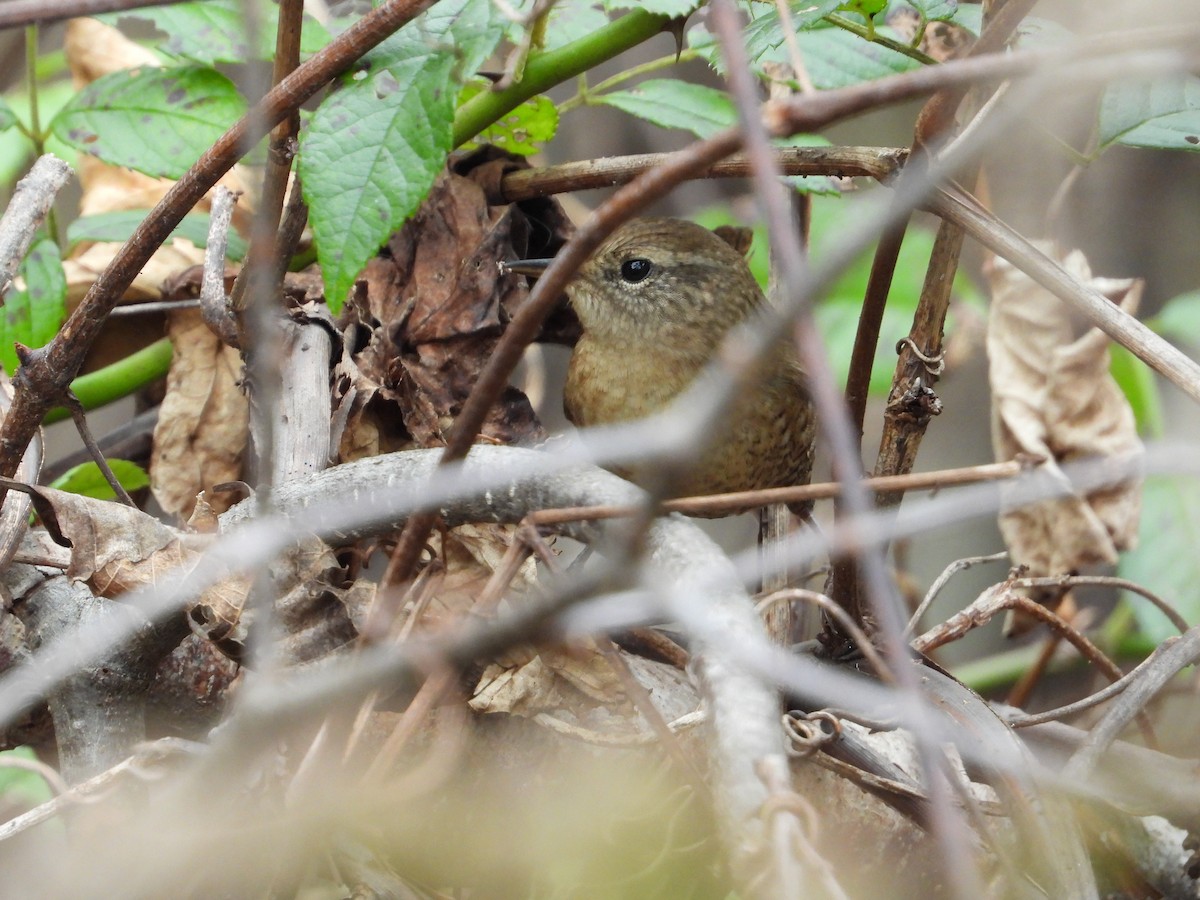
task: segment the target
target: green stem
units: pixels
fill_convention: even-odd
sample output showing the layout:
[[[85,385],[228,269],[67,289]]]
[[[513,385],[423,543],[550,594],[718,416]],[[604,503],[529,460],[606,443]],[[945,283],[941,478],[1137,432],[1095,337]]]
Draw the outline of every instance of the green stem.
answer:
[[[26,77],[28,81],[30,125],[28,129],[22,128],[34,143],[35,157],[40,157],[46,153],[45,144],[46,136],[41,129],[38,90],[38,25],[30,25],[25,30]],[[59,237],[55,213],[52,205],[47,214],[46,226],[51,239],[57,242]]]
[[[41,129],[38,100],[37,83],[37,64],[38,30],[36,25],[30,25],[25,30],[26,73],[29,93],[30,127],[38,157],[44,153],[44,136]]]
[[[635,10],[592,34],[557,49],[529,56],[522,80],[505,90],[497,92],[486,91],[475,96],[458,109],[453,126],[453,146],[458,146],[468,141],[526,100],[611,58],[659,33],[668,21],[667,17]]]
[[[855,34],[870,42],[878,44],[926,65],[936,64],[936,60],[912,46],[880,34],[875,29],[864,26],[836,13],[825,15],[824,20],[831,24]]]
[[[87,411],[115,401],[133,393],[166,374],[172,360],[172,349],[169,339],[164,338],[115,363],[76,379],[71,385],[71,389]],[[55,407],[48,412],[42,423],[48,424],[70,418],[69,412],[64,407]]]
[[[618,86],[628,80],[698,58],[699,54],[697,50],[684,50],[677,57],[673,54],[665,56],[620,72],[596,85],[580,89],[577,94],[560,104],[558,108],[560,115],[574,108],[591,103],[590,98]]]

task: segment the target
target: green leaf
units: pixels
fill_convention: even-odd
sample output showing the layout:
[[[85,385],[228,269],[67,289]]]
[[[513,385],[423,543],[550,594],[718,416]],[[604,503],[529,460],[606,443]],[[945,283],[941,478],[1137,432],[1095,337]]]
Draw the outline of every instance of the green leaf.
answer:
[[[1138,544],[1135,549],[1122,554],[1118,568],[1118,575],[1147,588],[1174,606],[1190,624],[1200,623],[1200,591],[1195,590],[1200,581],[1200,554],[1195,550],[1200,544],[1200,485],[1193,477],[1171,476],[1148,476],[1145,481]],[[1125,599],[1144,633],[1153,640],[1160,641],[1177,632],[1162,614],[1142,597],[1130,596]]]
[[[149,7],[106,14],[96,17],[114,23],[121,19],[131,18],[148,22],[165,35],[165,39],[156,45],[156,49],[169,56],[211,66],[220,63],[239,63],[251,60],[270,60],[274,58],[279,8],[273,3],[257,0],[257,41],[251,46],[245,11],[246,0],[205,0],[158,7]],[[301,43],[301,57],[307,57],[318,51],[330,41],[329,33],[315,20],[306,15],[302,22]]]
[[[1160,392],[1153,372],[1135,356],[1120,345],[1114,344],[1110,348],[1111,359],[1110,368],[1111,374],[1126,397],[1134,414],[1139,433],[1155,438],[1163,437],[1164,421]]]
[[[246,111],[246,104],[230,80],[213,69],[197,66],[174,68],[138,68],[115,72],[101,78],[81,90],[54,118],[50,128],[59,139],[81,151],[116,165],[121,165],[151,175],[178,179]]]
[[[714,88],[672,79],[652,79],[643,82],[631,90],[611,92],[590,98],[593,102],[611,106],[662,127],[686,130],[701,138],[705,138],[737,122],[737,110],[727,94]]]
[[[147,208],[111,212],[82,217],[72,222],[67,229],[67,250],[71,249],[79,243],[86,241],[97,242],[126,242],[136,228],[151,213]],[[172,236],[186,239],[199,248],[206,248],[211,216],[204,213],[189,213],[172,232]],[[227,257],[233,261],[241,260],[247,251],[247,242],[231,229],[228,235]]]
[[[116,498],[115,493],[95,462],[90,461],[71,468],[51,483],[51,487],[67,492],[102,500],[112,500]],[[150,481],[146,471],[136,464],[122,459],[110,459],[108,463],[118,481],[128,493],[149,486]]]
[[[913,70],[922,66],[916,60],[876,43],[871,43],[845,30],[820,28],[797,33],[797,42],[811,78],[818,89],[831,89],[850,86]],[[786,55],[777,50],[778,62],[786,62]],[[890,34],[890,29],[878,28],[879,34]]]
[[[750,59],[755,62],[767,51],[778,47],[784,42],[785,36],[777,8],[773,4],[767,11],[756,14],[744,30],[744,38]],[[797,31],[820,25],[824,16],[837,9],[841,0],[791,0],[789,7],[793,25]]]
[[[5,759],[37,760],[36,754],[30,747],[19,747],[11,750],[0,752],[0,802],[7,808],[30,806],[36,806],[53,799],[54,791],[38,773],[15,765],[2,764]]]
[[[11,289],[4,299],[3,315],[0,319],[0,363],[10,375],[15,372],[18,364],[13,342],[17,341],[31,348],[41,347],[53,337],[65,318],[66,281],[57,245],[46,237],[36,241],[21,266],[20,274],[25,286]]]
[[[845,0],[845,2],[840,3],[837,9],[843,11],[857,14],[868,20],[877,14],[883,11],[887,4],[887,0]]]
[[[1200,290],[1177,296],[1166,302],[1157,315],[1146,323],[1156,332],[1177,342],[1189,344],[1194,347],[1200,345]]]
[[[6,131],[16,125],[18,120],[16,114],[8,104],[0,97],[0,132]]]
[[[560,3],[551,8],[549,15],[543,50],[554,50],[590,35],[609,24],[609,18],[604,12],[592,6],[573,3]]]
[[[702,5],[703,0],[604,0],[603,6],[610,11],[625,9],[641,9],[650,14],[665,15],[673,19],[685,17]]]
[[[727,94],[714,88],[672,79],[650,79],[627,91],[615,91],[591,98],[594,103],[609,105],[662,127],[685,130],[703,139],[737,123],[737,109]],[[838,193],[837,188],[830,179],[818,175],[799,178],[789,178],[788,182],[798,191],[813,193]],[[779,146],[826,146],[829,142],[822,137],[811,135],[799,135],[776,142]]]
[[[0,133],[0,184],[11,184],[26,172],[34,155],[33,143],[19,128]],[[76,93],[69,80],[62,79],[39,85],[37,93],[40,116],[43,122],[49,121]],[[27,91],[18,91],[8,96],[12,110],[21,121],[30,122],[29,95]],[[75,168],[77,157],[76,151],[51,135],[46,145],[46,151],[54,153]]]
[[[928,21],[943,21],[955,19],[960,6],[958,0],[905,0],[908,4],[917,10]]]
[[[919,68],[921,64],[912,58],[839,28],[815,27],[797,31],[796,40],[808,71],[816,87],[823,90],[850,86]],[[689,30],[689,46],[723,73],[724,63],[715,39],[700,26]],[[764,48],[753,61],[756,74],[763,75],[765,65],[771,63],[790,66],[790,54],[782,43],[770,48],[764,41]],[[881,35],[896,36],[890,29],[882,27],[876,30]]]
[[[1200,77],[1176,77],[1162,79],[1121,82],[1108,86],[1100,105],[1098,135],[1101,148],[1117,143],[1138,147],[1179,150],[1200,151]]]
[[[364,58],[365,67],[345,79],[343,88],[321,103],[300,141],[299,167],[330,307],[339,310],[359,272],[383,242],[414,213],[443,167],[452,144],[452,126],[459,84],[479,67],[499,42],[504,26],[492,4],[466,0],[444,0]]]
[[[969,3],[959,3],[955,12],[950,21],[977,36],[983,31],[983,9],[981,4]]]
[[[522,155],[530,155],[540,151],[543,145],[554,137],[558,127],[559,117],[557,108],[549,98],[543,95],[539,95],[519,105],[503,118],[480,133],[477,138],[462,145],[464,149],[471,149],[482,144],[492,144],[503,150]],[[478,84],[468,84],[460,97],[459,105],[487,88]]]

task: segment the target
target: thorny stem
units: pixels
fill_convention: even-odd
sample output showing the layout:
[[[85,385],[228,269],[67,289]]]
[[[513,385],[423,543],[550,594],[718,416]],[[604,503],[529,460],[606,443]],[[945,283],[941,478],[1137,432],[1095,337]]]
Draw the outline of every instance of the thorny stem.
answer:
[[[91,455],[94,462],[119,501],[123,504],[134,509],[138,508],[116,476],[104,455],[98,446],[89,426],[84,409],[77,398],[68,391],[64,398],[82,441]]]
[[[830,13],[824,17],[824,20],[839,28],[852,33],[869,42],[878,44],[925,65],[938,65],[937,61],[913,46],[881,34],[871,26],[861,25],[837,13]]]
[[[485,91],[468,100],[457,111],[453,126],[453,146],[460,146],[526,100],[580,74],[659,33],[668,22],[667,18],[637,9],[593,33],[555,50],[530,55],[522,79],[503,91]]]
[[[592,86],[588,85],[582,75],[577,93],[558,105],[558,110],[561,115],[580,106],[593,104],[595,97],[612,89],[629,80],[686,62],[696,59],[699,55],[697,51],[688,49],[681,52],[678,57],[673,54],[631,67]]]

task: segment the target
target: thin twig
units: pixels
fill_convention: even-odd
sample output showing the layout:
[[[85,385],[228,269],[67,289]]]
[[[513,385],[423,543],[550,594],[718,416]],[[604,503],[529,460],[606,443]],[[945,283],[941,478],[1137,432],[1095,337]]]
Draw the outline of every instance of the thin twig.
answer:
[[[229,230],[231,226],[233,209],[239,196],[221,185],[213,193],[210,211],[210,223],[206,242],[199,301],[202,317],[208,326],[226,345],[239,347],[237,327],[231,314],[225,287],[225,269]]]
[[[844,513],[853,518],[869,510],[872,502],[862,484],[862,466],[855,439],[823,343],[812,316],[811,299],[806,297],[807,278],[801,237],[788,210],[783,187],[774,168],[767,131],[759,117],[754,115],[756,96],[734,0],[710,0],[710,20],[725,59],[731,93],[735,96],[746,151],[754,164],[756,194],[773,244],[778,248],[783,293],[792,300],[795,342],[807,368],[808,386],[834,462],[834,472],[844,485],[840,498]],[[886,655],[893,665],[898,689],[915,703],[921,702],[922,688],[916,668],[905,664],[907,655],[898,601],[879,547],[868,545],[855,548],[870,606]],[[935,778],[937,753],[927,736],[917,730],[917,754],[927,778],[932,833],[940,851],[944,873],[958,897],[981,896],[982,889],[976,869],[969,861],[969,850],[944,786]],[[803,100],[818,102],[829,93],[820,93],[783,101],[790,112],[798,111]],[[858,623],[866,621],[866,611],[854,605],[845,611]],[[806,130],[794,118],[787,124],[797,130]]]
[[[50,154],[45,154],[36,161],[28,174],[19,180],[9,203],[0,221],[0,298],[7,291],[38,230],[50,209],[58,193],[74,173],[66,163]]]
[[[979,205],[975,200],[959,190],[945,189],[933,196],[927,205],[932,212],[958,225],[979,243],[1006,259],[1148,365],[1168,379],[1195,401],[1200,402],[1200,366],[1176,348],[1094,289],[1075,278],[1016,231]]]
[[[663,511],[705,516],[742,512],[765,505],[798,503],[837,497],[844,488],[839,481],[671,500],[662,503]],[[922,473],[862,479],[864,489],[877,492],[901,492],[944,489],[948,487],[1017,478],[1030,468],[1028,459]],[[594,507],[580,508],[545,509],[531,514],[530,520],[537,525],[549,525],[574,521],[622,517],[637,514],[637,507]]]
[[[51,766],[35,758],[26,758],[8,753],[0,758],[0,768],[18,769],[34,773],[43,779],[55,794],[61,795],[69,791],[70,786],[58,771]]]
[[[67,391],[61,401],[68,408],[80,437],[95,463],[120,502],[132,508],[138,508],[116,476],[103,453],[97,445],[88,423],[86,413],[77,397],[71,391]]]
[[[200,299],[184,299],[180,300],[137,302],[116,307],[109,315],[116,318],[165,313],[188,309],[200,308]]]
[[[1029,577],[1017,579],[1013,583],[1015,587],[1057,587],[1094,586],[1118,588],[1141,596],[1148,600],[1168,618],[1173,626],[1183,634],[1190,627],[1185,619],[1170,603],[1147,588],[1127,579],[1111,576],[1063,575],[1061,576]]]
[[[668,153],[651,153],[572,162],[547,167],[519,170],[506,174],[500,183],[498,194],[489,197],[489,202],[500,204],[573,191],[620,186],[664,163],[672,155]],[[829,175],[839,177],[866,176],[886,183],[900,171],[907,154],[905,149],[847,146],[843,147],[798,147],[774,148],[773,153],[781,173],[789,175]],[[752,175],[750,163],[745,154],[737,153],[693,174],[693,179],[748,178]]]
[[[1090,733],[1088,737],[1063,770],[1064,779],[1085,782],[1106,750],[1132,720],[1144,714],[1146,706],[1162,687],[1183,669],[1200,659],[1200,627],[1193,627],[1145,667],[1140,678],[1129,686]]]
[[[299,128],[299,111],[293,111],[271,130],[262,190],[253,221],[250,245],[245,262],[235,281],[230,297],[230,307],[239,319],[247,309],[246,292],[252,285],[256,296],[275,297],[278,292],[277,274],[280,278],[283,271],[278,262],[278,231],[286,196],[288,179],[296,149],[296,138]],[[303,0],[285,0],[280,4],[272,78],[272,88],[286,79],[299,64]]]
[[[1175,643],[1176,639],[1172,638],[1155,648],[1154,652],[1133,669],[1121,678],[1085,698],[1059,707],[1034,714],[1019,715],[1005,719],[1012,728],[1024,728],[1072,716],[1092,708],[1121,693],[1135,680],[1141,677],[1147,665],[1168,647]]]
[[[801,92],[807,94],[815,92],[816,88],[809,73],[796,37],[797,30],[794,25],[788,0],[775,0],[775,4],[792,68]]]
[[[1008,551],[1001,551],[995,554],[963,558],[950,563],[934,581],[920,604],[914,612],[906,628],[906,633],[913,634],[922,617],[933,603],[939,593],[954,575],[979,564],[1003,560],[1008,557]]]
[[[1053,611],[1023,595],[1016,593],[1013,587],[1014,578],[993,586],[981,593],[969,607],[953,615],[945,622],[912,641],[912,647],[921,653],[929,653],[948,642],[959,639],[969,631],[984,624],[1001,611],[1013,609],[1037,619],[1074,646],[1078,652],[1112,682],[1119,681],[1123,675],[1119,667],[1098,647],[1070,623]],[[1148,718],[1139,711],[1136,715],[1149,743],[1154,746],[1153,731]]]
[[[826,595],[811,590],[795,588],[786,588],[768,595],[759,601],[755,607],[761,614],[773,603],[788,601],[801,601],[814,606],[836,619],[868,661],[881,681],[894,684],[896,679],[864,631],[849,616],[842,608]]]

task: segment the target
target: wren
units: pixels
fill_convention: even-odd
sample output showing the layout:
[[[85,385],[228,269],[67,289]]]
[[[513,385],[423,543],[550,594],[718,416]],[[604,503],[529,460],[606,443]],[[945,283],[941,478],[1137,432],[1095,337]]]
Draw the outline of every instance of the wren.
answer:
[[[566,291],[584,329],[569,363],[564,400],[566,415],[578,427],[602,425],[638,419],[660,410],[685,391],[711,360],[728,332],[764,307],[767,301],[741,253],[718,234],[690,221],[670,218],[644,218],[630,221],[615,231],[580,269]],[[676,488],[679,496],[732,492],[809,483],[816,423],[801,367],[791,342],[780,342],[759,366],[751,388],[737,403],[712,444]],[[512,271],[532,274],[544,269],[549,260],[526,260],[508,266]],[[637,483],[640,471],[635,467],[617,472]]]

